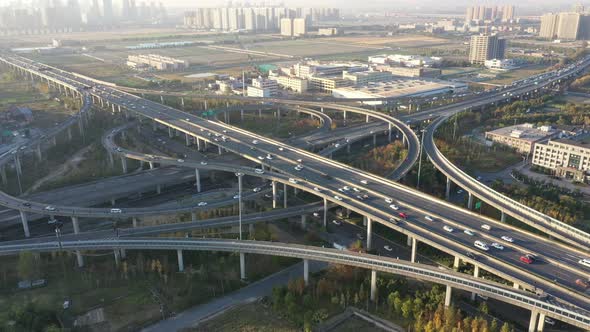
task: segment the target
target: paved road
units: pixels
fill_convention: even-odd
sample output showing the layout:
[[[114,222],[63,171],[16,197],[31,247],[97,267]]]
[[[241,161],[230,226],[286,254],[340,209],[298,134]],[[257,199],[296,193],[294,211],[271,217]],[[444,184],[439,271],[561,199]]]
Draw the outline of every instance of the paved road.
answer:
[[[168,332],[175,331],[197,325],[198,322],[220,312],[224,311],[233,306],[253,301],[259,298],[270,295],[274,287],[285,285],[292,279],[301,278],[303,273],[303,263],[301,262],[291,266],[268,277],[251,284],[223,297],[217,298],[210,302],[191,308],[181,313],[176,316],[159,322],[142,330],[144,332]],[[309,271],[312,273],[318,271],[326,267],[327,263],[317,262],[309,262]]]

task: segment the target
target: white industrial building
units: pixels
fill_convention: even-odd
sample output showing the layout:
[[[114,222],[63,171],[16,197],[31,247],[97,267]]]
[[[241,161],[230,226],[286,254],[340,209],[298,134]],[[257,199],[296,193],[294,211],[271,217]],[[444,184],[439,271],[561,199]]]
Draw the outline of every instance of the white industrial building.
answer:
[[[139,70],[147,70],[152,69],[162,71],[169,71],[184,70],[189,67],[189,62],[185,60],[181,60],[165,56],[162,56],[154,54],[145,54],[141,55],[128,55],[127,65],[131,68]]]

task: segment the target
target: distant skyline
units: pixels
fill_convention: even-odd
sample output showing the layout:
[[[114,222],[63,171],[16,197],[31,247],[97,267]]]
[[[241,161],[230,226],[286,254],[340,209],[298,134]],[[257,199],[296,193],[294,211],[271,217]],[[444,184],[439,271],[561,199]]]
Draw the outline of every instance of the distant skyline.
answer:
[[[235,3],[241,3],[248,2],[252,4],[266,3],[267,4],[278,4],[283,3],[287,6],[312,7],[338,7],[344,9],[349,9],[353,8],[370,10],[379,8],[394,11],[403,11],[414,12],[421,11],[425,13],[431,13],[439,11],[450,12],[448,11],[461,12],[466,6],[479,5],[492,5],[513,4],[525,12],[541,12],[559,10],[566,10],[572,7],[578,2],[565,1],[561,0],[531,0],[509,1],[494,1],[486,0],[482,1],[462,0],[454,1],[420,0],[375,0],[368,2],[363,2],[361,6],[358,1],[324,0],[308,0],[288,1],[275,0],[269,1],[244,0],[242,1],[232,1]],[[221,6],[229,3],[225,0],[202,0],[197,3],[193,0],[160,0],[166,7],[183,8],[190,8],[214,6]],[[11,3],[38,3],[44,1],[32,0],[0,0],[0,6],[5,6]],[[119,4],[121,0],[114,0],[113,4]],[[149,4],[150,0],[145,1]],[[582,4],[587,5],[583,1]]]

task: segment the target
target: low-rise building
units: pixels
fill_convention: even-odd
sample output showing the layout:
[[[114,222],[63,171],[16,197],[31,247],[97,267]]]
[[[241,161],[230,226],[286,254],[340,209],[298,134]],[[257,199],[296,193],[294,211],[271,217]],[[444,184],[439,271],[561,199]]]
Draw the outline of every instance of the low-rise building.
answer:
[[[349,80],[346,80],[339,76],[333,76],[329,77],[323,76],[310,76],[309,86],[314,90],[331,93],[334,89],[349,86],[353,83]]]
[[[391,80],[393,77],[392,73],[387,71],[380,71],[368,70],[370,71],[353,72],[349,73],[348,71],[343,71],[342,76],[343,79],[352,81],[352,85],[358,86],[361,85],[366,85],[371,82],[381,82]]]
[[[277,81],[260,77],[252,80],[252,86],[248,86],[247,91],[248,96],[257,97],[265,97],[265,98],[269,97],[276,96],[278,90],[278,86]]]
[[[516,149],[519,152],[527,155],[533,153],[533,148],[536,143],[543,142],[559,136],[561,132],[550,126],[542,126],[537,128],[532,124],[527,123],[523,124],[501,128],[491,131],[485,133],[485,138],[491,142],[509,146]]]
[[[338,28],[319,28],[318,31],[318,35],[321,36],[334,36],[343,34],[343,30]]]
[[[431,57],[412,55],[393,54],[389,55],[383,54],[383,55],[370,56],[368,59],[369,63],[378,64],[392,64],[404,67],[430,67],[441,63],[442,58],[438,57]]]
[[[308,80],[302,78],[290,76],[277,76],[270,79],[275,80],[281,88],[291,90],[295,92],[302,93],[308,91]]]
[[[490,60],[485,60],[484,64],[486,68],[493,70],[504,71],[512,70],[512,69],[516,68],[516,65],[513,59],[492,59]]]
[[[404,67],[384,65],[374,65],[375,70],[391,72],[390,73],[395,76],[408,77],[424,77],[435,78],[441,75],[441,69],[436,68],[414,67]]]
[[[547,169],[552,170],[556,176],[565,178],[580,182],[588,182],[590,179],[590,140],[557,139],[558,140],[549,140],[546,144],[538,143],[535,146],[532,160],[532,164]]]
[[[161,71],[169,71],[184,70],[189,67],[189,62],[185,60],[181,60],[165,56],[162,56],[154,54],[144,54],[140,55],[129,55],[127,61],[127,65],[131,68],[139,70],[147,70],[151,69]]]

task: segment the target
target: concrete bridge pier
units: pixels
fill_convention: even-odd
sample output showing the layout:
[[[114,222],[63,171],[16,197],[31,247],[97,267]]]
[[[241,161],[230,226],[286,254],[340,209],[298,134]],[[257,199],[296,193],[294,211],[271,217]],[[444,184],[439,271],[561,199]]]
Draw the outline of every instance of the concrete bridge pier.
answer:
[[[467,207],[470,211],[473,207],[473,194],[470,192],[468,192],[468,205]]]
[[[276,181],[272,181],[272,206],[274,208],[272,209],[277,208],[277,194]]]
[[[371,270],[371,282],[370,295],[370,299],[373,303],[374,302],[376,301],[377,291],[377,271],[373,270]]]
[[[2,184],[5,185],[7,184],[7,179],[6,168],[3,164],[1,167],[0,165],[0,175],[2,180]]]
[[[301,216],[301,227],[302,229],[306,229],[306,223],[307,215],[303,214]]]
[[[501,222],[506,222],[506,215],[504,211],[501,211]]]
[[[412,246],[412,238],[409,234],[407,237],[407,246]]]
[[[169,138],[173,138],[174,136],[173,130],[174,130],[173,128],[169,127],[168,128],[168,134]]]
[[[370,217],[368,217],[366,218],[367,224],[367,231],[366,248],[367,250],[371,250],[372,240],[372,221]]]
[[[347,153],[350,154],[351,152],[351,144],[352,143],[348,142],[346,148],[347,146]]]
[[[122,168],[123,172],[124,173],[126,174],[128,170],[127,167],[127,162],[125,157],[121,157]]]
[[[161,104],[165,105],[165,103],[163,95],[160,95]]]
[[[244,111],[242,108],[240,111],[240,120],[243,121],[244,119]]]
[[[71,141],[72,139],[72,134],[71,127],[68,127],[67,129],[67,133],[68,141]]]
[[[42,161],[42,157],[41,144],[38,144],[36,148],[36,151],[37,157],[39,161]]]
[[[450,285],[446,285],[445,300],[444,305],[446,306],[444,307],[449,307],[451,303],[452,292],[452,288]]]
[[[196,140],[197,150],[200,151],[201,151],[201,140],[197,137],[194,139]]]
[[[308,259],[304,259],[303,261],[304,275],[304,282],[305,286],[308,286],[309,284],[309,263]]]
[[[181,105],[183,109],[185,106],[184,97],[181,97]]]
[[[114,249],[114,254],[115,262],[116,266],[119,266],[120,264],[120,259],[121,259],[120,255],[120,251],[118,249]]]
[[[474,265],[474,270],[473,275],[475,278],[479,278],[480,270],[478,265]],[[476,297],[477,293],[476,292],[472,292],[471,295],[471,300],[474,301]]]
[[[536,310],[531,310],[531,316],[529,324],[528,332],[535,332],[537,327],[537,321],[539,317],[539,312]]]
[[[460,257],[456,256],[454,258],[453,268],[456,270],[458,269],[461,261]]]
[[[84,267],[84,261],[80,250],[77,250],[75,251],[77,262],[78,267],[80,268]],[[72,216],[72,222],[74,233],[77,234],[80,232],[79,226],[79,222],[78,217],[74,216]]]
[[[19,177],[22,176],[22,169],[20,161],[20,158],[17,152],[16,154],[14,154],[15,167],[18,175]]]
[[[54,137],[52,137],[51,141],[53,147],[54,145],[54,148],[57,144],[57,139],[55,135]]]
[[[388,123],[388,142],[391,142],[392,140],[392,124],[390,123]]]
[[[414,263],[416,262],[417,248],[418,243],[416,238],[414,237],[412,237],[412,241],[411,258],[411,262]]]
[[[377,138],[376,134],[373,134],[373,147],[376,147],[377,142]]]
[[[132,223],[133,227],[134,228],[138,227],[138,221],[137,217],[133,217],[132,219]]]
[[[150,161],[151,162],[147,162],[149,163],[149,167],[150,169],[154,169],[155,167],[154,168],[154,163]]]
[[[520,289],[520,285],[516,282],[513,282],[513,288],[516,289]]]
[[[20,211],[21,221],[23,228],[23,232],[24,230],[25,237],[30,237],[30,233],[28,223],[28,218],[26,212],[22,211]]]
[[[182,250],[178,249],[177,251],[178,265],[179,272],[184,272],[183,251],[182,253]]]
[[[407,147],[407,140],[406,136],[402,134],[402,143],[404,147]]]
[[[200,173],[198,168],[195,168],[195,174],[196,184],[197,192],[201,192],[201,186]]]
[[[223,153],[221,145],[216,146],[218,147],[218,155],[222,155],[222,151]]]
[[[449,177],[447,176],[446,180],[446,184],[445,197],[448,202],[450,199],[451,181]]]
[[[343,120],[344,126],[346,126],[347,118],[347,112],[345,109],[343,112]]]
[[[283,204],[284,208],[287,208],[288,204],[287,188],[288,190],[287,184],[283,184]]]
[[[156,186],[156,192],[158,195],[161,194],[161,185],[159,184],[157,185]]]
[[[197,213],[195,211],[191,211],[191,220],[192,222],[196,222],[197,220]]]
[[[539,317],[537,327],[537,331],[539,332],[543,332],[544,328],[545,321],[546,315],[542,313],[539,313]]]
[[[258,112],[259,118],[262,118],[262,110],[260,109],[258,109]]]
[[[246,280],[246,276],[245,259],[245,255],[244,253],[240,253],[240,277],[242,280]]]
[[[109,164],[111,168],[114,168],[114,158],[112,153],[108,152]]]
[[[328,202],[326,198],[324,198],[324,202],[323,217],[323,226],[326,227],[327,227],[327,220],[328,206]]]
[[[187,132],[185,135],[185,144],[186,146],[190,146],[191,144],[190,136]]]
[[[367,113],[366,118],[366,123],[369,123],[370,119],[370,117]]]
[[[154,121],[152,123],[152,130],[155,132],[158,128],[157,123],[158,122]]]

